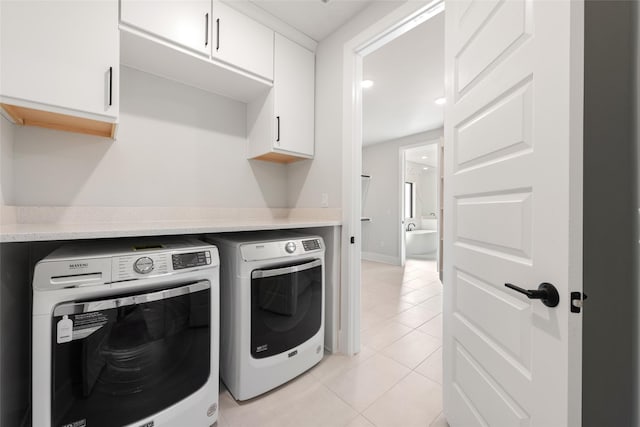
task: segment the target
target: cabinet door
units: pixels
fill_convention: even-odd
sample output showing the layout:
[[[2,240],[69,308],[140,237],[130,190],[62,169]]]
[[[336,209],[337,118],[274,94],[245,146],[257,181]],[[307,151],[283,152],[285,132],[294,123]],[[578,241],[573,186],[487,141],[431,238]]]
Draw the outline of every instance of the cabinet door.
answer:
[[[0,91],[3,96],[19,101],[39,104],[45,111],[48,106],[114,117],[118,115],[119,37],[117,0],[91,1],[23,1],[1,0],[0,5],[0,36],[1,42]]]
[[[213,33],[212,57],[270,80],[273,80],[274,48],[274,32],[263,25],[245,16],[231,8],[218,2],[213,2],[213,20],[212,25]]]
[[[138,0],[121,0],[121,22],[132,27],[139,29],[193,51],[209,57],[211,38],[211,0],[166,0],[160,1]]]
[[[311,156],[314,154],[314,112],[315,58],[312,52],[277,34],[275,38],[275,69],[274,73],[275,107],[275,148]]]

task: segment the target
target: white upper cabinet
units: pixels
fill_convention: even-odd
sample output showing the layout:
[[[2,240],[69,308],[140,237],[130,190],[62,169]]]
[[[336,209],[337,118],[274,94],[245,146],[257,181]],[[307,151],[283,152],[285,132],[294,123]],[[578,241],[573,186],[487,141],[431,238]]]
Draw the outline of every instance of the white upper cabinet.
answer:
[[[244,102],[250,102],[270,90],[273,85],[273,31],[228,7],[212,0],[120,0],[121,64]]]
[[[247,108],[247,120],[249,143],[249,158],[287,163],[298,160],[312,158],[314,153],[315,58],[314,53],[276,33],[275,38],[274,87],[266,96],[249,104]]]
[[[160,1],[138,0],[120,0],[121,7],[120,18],[122,23],[183,47],[195,52],[200,53],[208,57],[211,49],[211,0],[166,0]]]
[[[311,156],[314,154],[314,105],[315,83],[315,58],[312,52],[291,41],[280,35],[276,35],[275,67],[274,76],[275,84],[274,99],[276,122],[276,146],[280,149]]]
[[[24,1],[2,0],[0,4],[0,96],[3,108],[18,124],[34,125],[112,137],[118,115],[119,48],[118,9],[117,0],[90,1]]]
[[[213,58],[227,63],[273,81],[274,65],[273,55],[274,51],[274,31],[227,6],[218,2],[214,1],[213,6],[212,35],[212,43],[211,50]]]

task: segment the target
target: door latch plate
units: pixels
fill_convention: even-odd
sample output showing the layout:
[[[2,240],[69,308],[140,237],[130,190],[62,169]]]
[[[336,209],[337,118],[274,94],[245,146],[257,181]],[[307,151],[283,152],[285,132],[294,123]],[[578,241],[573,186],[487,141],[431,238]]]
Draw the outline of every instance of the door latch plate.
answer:
[[[587,295],[580,292],[571,292],[570,297],[570,311],[573,313],[580,313],[583,306],[584,302],[587,298]]]

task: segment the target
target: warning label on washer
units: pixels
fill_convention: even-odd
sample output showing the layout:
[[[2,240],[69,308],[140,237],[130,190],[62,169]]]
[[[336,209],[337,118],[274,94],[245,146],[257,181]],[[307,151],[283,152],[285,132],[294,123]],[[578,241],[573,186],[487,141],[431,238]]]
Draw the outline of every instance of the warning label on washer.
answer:
[[[73,316],[74,327],[74,331],[77,329],[92,328],[97,326],[101,326],[108,322],[108,318],[106,314],[97,310],[96,312],[92,312],[79,314]]]
[[[64,315],[57,323],[57,343],[60,344],[76,340],[84,339],[100,329],[109,322],[109,312],[95,311],[94,312],[82,313],[75,315]]]
[[[82,419],[71,423],[68,423],[61,426],[63,427],[86,427],[87,423],[86,419]]]

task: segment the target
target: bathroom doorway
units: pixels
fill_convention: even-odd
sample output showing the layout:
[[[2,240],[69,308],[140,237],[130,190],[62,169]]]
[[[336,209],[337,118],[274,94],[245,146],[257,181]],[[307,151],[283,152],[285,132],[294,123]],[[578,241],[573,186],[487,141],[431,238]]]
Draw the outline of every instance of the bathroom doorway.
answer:
[[[400,175],[402,220],[400,234],[401,262],[403,266],[408,259],[425,261],[435,271],[440,271],[440,260],[441,256],[440,243],[441,238],[440,227],[442,180],[440,165],[440,148],[441,138],[414,145],[400,147]]]

